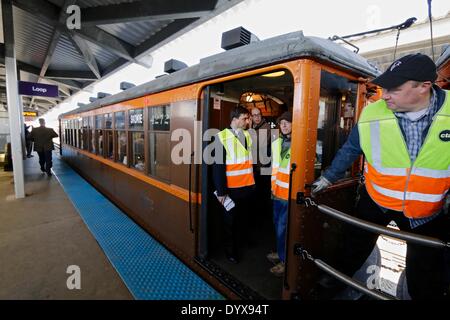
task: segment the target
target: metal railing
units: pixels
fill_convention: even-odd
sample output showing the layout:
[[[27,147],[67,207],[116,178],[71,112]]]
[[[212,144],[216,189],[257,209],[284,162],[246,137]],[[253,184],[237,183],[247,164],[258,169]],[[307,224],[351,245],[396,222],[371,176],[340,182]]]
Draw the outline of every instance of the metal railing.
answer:
[[[435,248],[450,248],[450,243],[435,238],[392,229],[387,227],[382,226],[357,218],[325,205],[317,204],[310,198],[306,198],[305,201],[306,206],[312,206],[317,208],[320,212],[346,223],[360,228],[373,233],[387,235],[401,240]],[[295,247],[296,255],[301,255],[305,259],[312,261],[317,267],[323,271],[357,290],[374,298],[384,300],[393,300],[397,298],[386,294],[374,289],[370,289],[343,273],[335,269],[321,260],[313,257],[309,252],[300,246]]]
[[[397,230],[375,224],[352,216],[332,208],[325,205],[316,205],[317,209],[323,213],[342,221],[360,228],[374,233],[387,235],[396,238],[417,244],[437,248],[450,248],[450,243],[447,243],[438,239],[426,236],[418,235],[411,233]]]

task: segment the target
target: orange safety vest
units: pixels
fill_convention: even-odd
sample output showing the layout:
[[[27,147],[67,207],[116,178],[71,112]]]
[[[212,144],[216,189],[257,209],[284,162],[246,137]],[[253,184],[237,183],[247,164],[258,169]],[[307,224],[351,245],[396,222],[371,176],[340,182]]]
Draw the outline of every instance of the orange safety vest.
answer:
[[[227,188],[238,188],[255,185],[253,173],[253,165],[251,153],[252,142],[250,134],[246,131],[243,131],[246,140],[247,148],[243,145],[230,129],[225,129],[218,133],[218,137],[226,152],[226,170]]]
[[[446,91],[447,96],[444,104],[434,117],[426,138],[414,162],[411,162],[407,148],[397,120],[393,112],[387,106],[384,100],[380,100],[364,108],[358,123],[361,147],[366,158],[365,171],[366,189],[373,200],[380,206],[397,211],[403,212],[406,217],[415,219],[428,217],[440,211],[444,204],[450,185],[450,100]]]

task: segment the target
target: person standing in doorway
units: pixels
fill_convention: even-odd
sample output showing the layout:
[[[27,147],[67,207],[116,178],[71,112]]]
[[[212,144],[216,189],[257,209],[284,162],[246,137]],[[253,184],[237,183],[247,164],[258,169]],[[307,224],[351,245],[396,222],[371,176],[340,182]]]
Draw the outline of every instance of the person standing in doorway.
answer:
[[[273,210],[273,220],[275,229],[277,244],[277,252],[267,254],[268,260],[277,264],[269,270],[276,276],[283,276],[285,269],[286,241],[286,234],[288,210],[289,192],[289,176],[291,148],[292,116],[292,112],[284,112],[278,120],[280,128],[280,137],[272,143],[272,188]]]
[[[223,207],[223,228],[224,234],[223,243],[227,260],[232,263],[238,263],[239,259],[238,254],[238,242],[239,236],[243,230],[242,222],[246,220],[246,216],[250,210],[248,205],[251,203],[255,188],[255,183],[253,173],[253,166],[251,154],[252,140],[250,135],[247,130],[249,125],[249,112],[244,106],[239,106],[230,113],[230,126],[220,132],[216,136],[216,150],[222,150],[221,155],[216,154],[217,159],[213,165],[213,179],[216,190],[216,195],[219,202]],[[230,210],[226,209],[226,202],[229,197],[235,205]]]
[[[45,121],[42,117],[39,120],[40,127],[33,129],[30,135],[31,140],[34,142],[34,151],[38,152],[39,158],[39,162],[41,171],[51,177],[52,159],[52,150],[54,150],[54,147],[52,139],[58,137],[58,134],[51,128],[47,128],[45,125]]]
[[[258,227],[262,227],[261,223],[265,220],[260,218],[265,217],[270,218],[272,213],[271,208],[271,202],[270,198],[271,194],[270,187],[271,172],[270,163],[271,151],[270,147],[271,143],[271,126],[262,115],[261,110],[255,107],[251,109],[252,128],[254,131],[255,137],[253,145],[253,166],[256,190],[255,193],[255,198],[259,200],[254,203],[252,213],[254,215],[253,219]]]

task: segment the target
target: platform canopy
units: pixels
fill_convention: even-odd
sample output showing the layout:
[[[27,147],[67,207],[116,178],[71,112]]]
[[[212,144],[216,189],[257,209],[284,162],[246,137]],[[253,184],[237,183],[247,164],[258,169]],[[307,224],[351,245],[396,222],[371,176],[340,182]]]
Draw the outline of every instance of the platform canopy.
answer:
[[[78,91],[131,63],[135,63],[151,68],[152,60],[151,53],[160,47],[242,1],[238,0],[80,0],[12,0],[13,8],[14,40],[19,80],[45,84],[58,85],[59,97],[22,96],[24,111],[37,111],[42,115]],[[5,61],[5,47],[2,27],[0,29],[0,110],[6,108]],[[69,29],[67,22],[72,26],[76,23],[74,5],[79,7],[80,29]]]

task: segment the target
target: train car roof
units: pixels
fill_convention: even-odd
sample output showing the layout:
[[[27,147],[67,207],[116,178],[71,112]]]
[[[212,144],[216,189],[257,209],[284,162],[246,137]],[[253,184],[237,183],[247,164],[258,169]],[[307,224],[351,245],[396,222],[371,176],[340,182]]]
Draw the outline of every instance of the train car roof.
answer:
[[[302,30],[256,42],[201,59],[199,64],[181,70],[107,97],[95,101],[89,104],[60,115],[59,118],[66,116],[83,112],[143,96],[149,94],[171,89],[194,83],[256,68],[298,58],[310,58],[334,65],[366,77],[377,77],[381,72],[361,56],[330,40],[311,36],[304,36]]]

